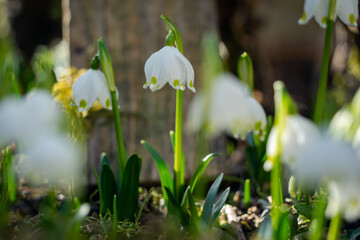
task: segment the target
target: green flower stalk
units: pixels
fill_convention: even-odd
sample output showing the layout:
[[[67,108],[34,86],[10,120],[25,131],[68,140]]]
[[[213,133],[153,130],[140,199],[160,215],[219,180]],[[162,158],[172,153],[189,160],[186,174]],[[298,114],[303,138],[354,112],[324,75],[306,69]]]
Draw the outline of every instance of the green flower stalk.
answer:
[[[182,41],[179,32],[173,23],[166,17],[163,14],[161,17],[169,30],[165,43],[166,46],[151,55],[145,64],[144,70],[145,70],[146,81],[143,87],[148,89],[148,86],[152,92],[160,89],[167,83],[175,89],[176,89],[176,105],[175,128],[174,151],[174,190],[175,196],[180,200],[184,190],[185,163],[182,154],[182,105],[183,91],[185,90],[185,86],[194,92],[196,91],[194,87],[194,72],[190,62],[183,56]]]
[[[284,132],[286,125],[286,120],[288,115],[295,114],[297,111],[297,109],[293,102],[291,98],[288,94],[283,83],[279,81],[274,83],[275,101],[275,116],[274,127],[276,127],[277,131],[275,142],[276,148],[275,146],[276,152],[271,154],[266,164],[272,167],[266,167],[271,169],[271,194],[273,202],[273,207],[277,208],[281,206],[283,202],[282,197],[281,169],[281,154],[282,150],[281,141],[281,137]]]
[[[185,183],[185,163],[183,162],[182,155],[182,110],[183,94],[183,90],[177,88],[176,95],[176,105],[175,128],[175,137],[174,160],[174,185],[175,195],[179,200],[183,194],[181,192]],[[181,37],[179,32],[173,23],[165,16],[161,14],[161,17],[166,25],[170,28],[169,34],[166,40],[166,45],[174,44],[175,43],[180,53],[183,54],[182,41]]]
[[[340,234],[342,220],[341,215],[339,212],[338,214],[334,216],[331,220],[329,230],[328,236],[328,240],[335,240],[339,239],[339,232]]]
[[[326,27],[325,40],[323,54],[321,70],[319,84],[316,101],[315,110],[313,118],[314,122],[319,124],[322,121],[324,104],[326,96],[328,73],[330,61],[331,41],[333,29],[335,12],[336,0],[330,0],[329,5],[328,16],[326,22]]]
[[[120,176],[123,176],[124,171],[126,164],[127,159],[127,155],[125,150],[122,131],[118,106],[116,87],[111,59],[104,40],[101,37],[98,41],[100,61],[109,87],[111,98],[112,108],[114,116],[115,127],[116,131],[117,145],[118,153],[117,157],[118,161],[118,167]]]

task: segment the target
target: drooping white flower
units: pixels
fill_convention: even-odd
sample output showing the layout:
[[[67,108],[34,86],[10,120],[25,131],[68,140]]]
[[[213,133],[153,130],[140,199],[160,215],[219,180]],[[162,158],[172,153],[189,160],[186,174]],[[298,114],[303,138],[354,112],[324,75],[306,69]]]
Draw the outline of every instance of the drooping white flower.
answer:
[[[89,69],[76,80],[72,87],[74,101],[80,112],[87,111],[93,104],[97,99],[101,105],[105,108],[110,110],[112,109],[111,102],[111,97],[109,88],[104,74],[99,70]]]
[[[155,91],[160,89],[168,82],[173,88],[178,89],[185,90],[185,85],[194,92],[196,91],[194,87],[194,71],[192,66],[190,62],[181,54],[177,48],[170,46],[165,46],[157,52],[151,55],[145,64],[144,71],[145,71],[146,81],[143,87],[145,88],[149,87],[151,91]]]
[[[354,181],[330,181],[328,185],[329,197],[328,205],[326,209],[326,216],[330,218],[334,217],[340,212],[346,220],[350,222],[357,220],[360,216],[360,199],[359,182],[359,178]]]
[[[246,85],[230,73],[220,75],[214,79],[209,93],[201,93],[196,96],[195,97],[190,107],[188,121],[188,129],[194,132],[199,131],[204,125],[209,133],[214,135],[222,131],[226,131],[230,133],[244,137],[246,133],[252,130],[260,131],[264,129],[266,125],[266,116],[262,107],[250,94],[250,92]]]
[[[0,147],[7,144],[15,140],[19,141],[23,144],[31,143],[34,136],[40,133],[48,132],[48,133],[57,131],[60,118],[60,109],[54,102],[50,94],[43,91],[35,91],[29,93],[24,99],[20,99],[11,97],[3,100],[0,105]]]
[[[269,158],[275,157],[277,154],[281,154],[281,159],[286,163],[292,168],[294,168],[294,164],[299,160],[301,154],[305,151],[307,151],[308,146],[312,145],[320,136],[320,132],[314,123],[304,117],[300,115],[289,115],[286,119],[285,126],[282,134],[279,139],[279,130],[275,125],[270,132],[267,144],[267,154]],[[278,140],[280,145],[280,152],[278,152]]]
[[[305,0],[304,7],[304,11],[302,17],[298,21],[299,24],[304,24],[308,23],[310,19],[314,16],[319,25],[324,28],[326,27],[326,22],[328,15],[329,4],[329,0]],[[335,8],[335,18],[338,16],[346,25],[353,26],[357,26],[358,12],[358,0],[337,0]]]

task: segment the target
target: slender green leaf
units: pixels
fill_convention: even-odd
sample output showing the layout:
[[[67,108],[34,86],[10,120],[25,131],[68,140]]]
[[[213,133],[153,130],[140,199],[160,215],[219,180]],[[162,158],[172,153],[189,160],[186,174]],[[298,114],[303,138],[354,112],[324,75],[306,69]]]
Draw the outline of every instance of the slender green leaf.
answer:
[[[152,190],[150,190],[143,201],[142,205],[140,209],[137,217],[135,221],[135,223],[139,222],[143,208],[144,208],[145,204],[147,201],[152,192]]]
[[[116,193],[113,197],[113,221],[112,232],[114,236],[116,236],[117,230],[117,221],[118,223],[117,214],[117,200]]]
[[[187,188],[184,193],[183,196],[181,204],[181,207],[183,211],[186,211],[187,206],[188,202],[188,196],[190,192],[190,187],[187,187]]]
[[[215,204],[214,203],[212,214],[210,220],[207,226],[211,228],[214,223],[219,215],[221,210],[225,203],[227,199],[230,192],[230,188],[228,187],[219,198]]]
[[[189,185],[187,186],[190,186],[191,193],[193,193],[194,190],[197,183],[199,179],[202,175],[206,168],[209,163],[210,163],[214,156],[218,155],[220,155],[216,153],[212,153],[210,154],[209,154],[202,160],[201,164],[197,167],[192,176],[189,182]]]
[[[173,184],[170,172],[166,164],[166,163],[157,151],[149,145],[146,141],[142,140],[141,143],[143,144],[150,154],[156,165],[158,169],[161,183],[165,201],[167,202],[168,198],[167,196],[167,192],[165,191],[165,187],[169,188],[170,191],[173,192]]]
[[[210,220],[212,215],[214,202],[217,194],[223,177],[223,173],[221,173],[214,182],[210,188],[206,197],[201,216],[202,221],[206,223],[209,223]]]
[[[285,212],[281,214],[277,230],[276,234],[276,238],[274,239],[289,239],[289,230],[290,224],[289,213],[287,212]]]
[[[113,211],[113,197],[116,193],[116,181],[113,173],[109,165],[105,162],[104,161],[101,167],[100,180],[100,191],[102,203],[101,201],[100,206],[100,212],[104,217],[108,210],[112,213]]]
[[[182,209],[181,206],[174,195],[168,187],[165,187],[165,190],[168,196],[169,200],[171,203],[176,214],[179,218],[181,223],[184,225],[189,225],[189,220],[185,213]]]
[[[142,158],[135,154],[128,159],[122,179],[121,184],[120,194],[118,202],[118,220],[122,221],[126,219],[130,221],[134,221],[138,209],[139,187],[139,180],[142,162]]]
[[[191,222],[196,224],[199,218],[198,216],[198,212],[195,204],[195,201],[190,191],[188,195],[189,208],[191,215]]]

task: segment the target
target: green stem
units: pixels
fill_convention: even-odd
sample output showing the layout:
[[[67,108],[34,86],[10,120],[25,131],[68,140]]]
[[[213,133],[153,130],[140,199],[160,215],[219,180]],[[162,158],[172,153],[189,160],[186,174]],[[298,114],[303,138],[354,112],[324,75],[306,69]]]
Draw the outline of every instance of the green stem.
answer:
[[[326,30],[324,47],[323,54],[321,71],[317,96],[315,108],[314,117],[313,118],[315,123],[320,123],[322,119],[323,115],[323,111],[326,94],[328,75],[329,66],[330,60],[331,40],[332,36],[334,21],[334,12],[335,8],[336,0],[330,0],[329,7],[329,12],[327,20],[327,25]]]
[[[126,153],[124,145],[123,136],[121,127],[120,116],[119,112],[117,99],[116,95],[116,91],[110,91],[111,95],[112,108],[114,117],[115,128],[116,132],[117,146],[118,152],[117,156],[118,162],[118,167],[120,176],[122,178],[125,167],[127,159]]]
[[[280,158],[275,156],[273,168],[271,172],[271,193],[273,205],[275,207],[280,207],[282,204],[282,197],[281,174],[281,165]]]
[[[338,214],[334,216],[331,220],[330,225],[328,236],[328,240],[335,240],[339,239],[339,235],[341,227],[342,219],[341,220],[341,215],[339,212]]]
[[[310,240],[318,240],[323,239],[323,231],[325,219],[325,214],[327,199],[327,194],[321,193],[320,194],[320,195],[314,203],[314,209],[312,213],[311,229],[310,234]]]
[[[177,90],[176,97],[176,103],[175,136],[175,141],[174,162],[174,174],[175,190],[175,194],[179,197],[181,189],[181,188],[184,184],[184,164],[181,157],[182,147],[182,100],[183,94],[182,90]]]

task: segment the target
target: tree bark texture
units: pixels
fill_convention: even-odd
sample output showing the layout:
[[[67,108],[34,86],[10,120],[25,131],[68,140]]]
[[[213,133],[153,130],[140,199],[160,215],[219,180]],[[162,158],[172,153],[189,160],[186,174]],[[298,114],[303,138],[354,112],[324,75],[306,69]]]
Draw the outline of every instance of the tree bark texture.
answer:
[[[164,46],[167,31],[160,17],[161,13],[168,16],[177,26],[183,39],[184,54],[193,65],[195,73],[195,87],[199,86],[201,57],[201,42],[205,32],[216,32],[216,14],[213,1],[205,0],[187,0],[181,1],[165,0],[65,0],[63,6],[65,15],[67,7],[72,18],[67,18],[69,26],[69,34],[64,33],[65,38],[68,34],[71,56],[71,65],[81,68],[89,67],[90,60],[97,51],[97,39],[103,37],[108,47],[112,60],[117,87],[119,91],[119,101],[125,145],[129,155],[136,153],[143,157],[141,177],[142,181],[149,181],[158,180],[158,174],[155,166],[148,153],[139,142],[143,139],[150,143],[166,160],[171,170],[173,166],[173,152],[168,132],[175,129],[175,90],[169,86],[155,92],[142,88],[145,82],[144,67],[145,62],[150,55]],[[116,144],[114,128],[111,116],[106,117],[101,115],[95,119],[88,143],[88,156],[89,166],[98,165],[101,152],[107,152],[111,159],[116,159]],[[183,147],[187,161],[186,166],[186,177],[192,171],[195,159],[195,136],[191,136],[185,133],[183,137]],[[183,108],[185,121],[189,102],[194,95],[190,90],[185,90]],[[220,160],[212,162],[210,172],[219,173],[223,165]]]

